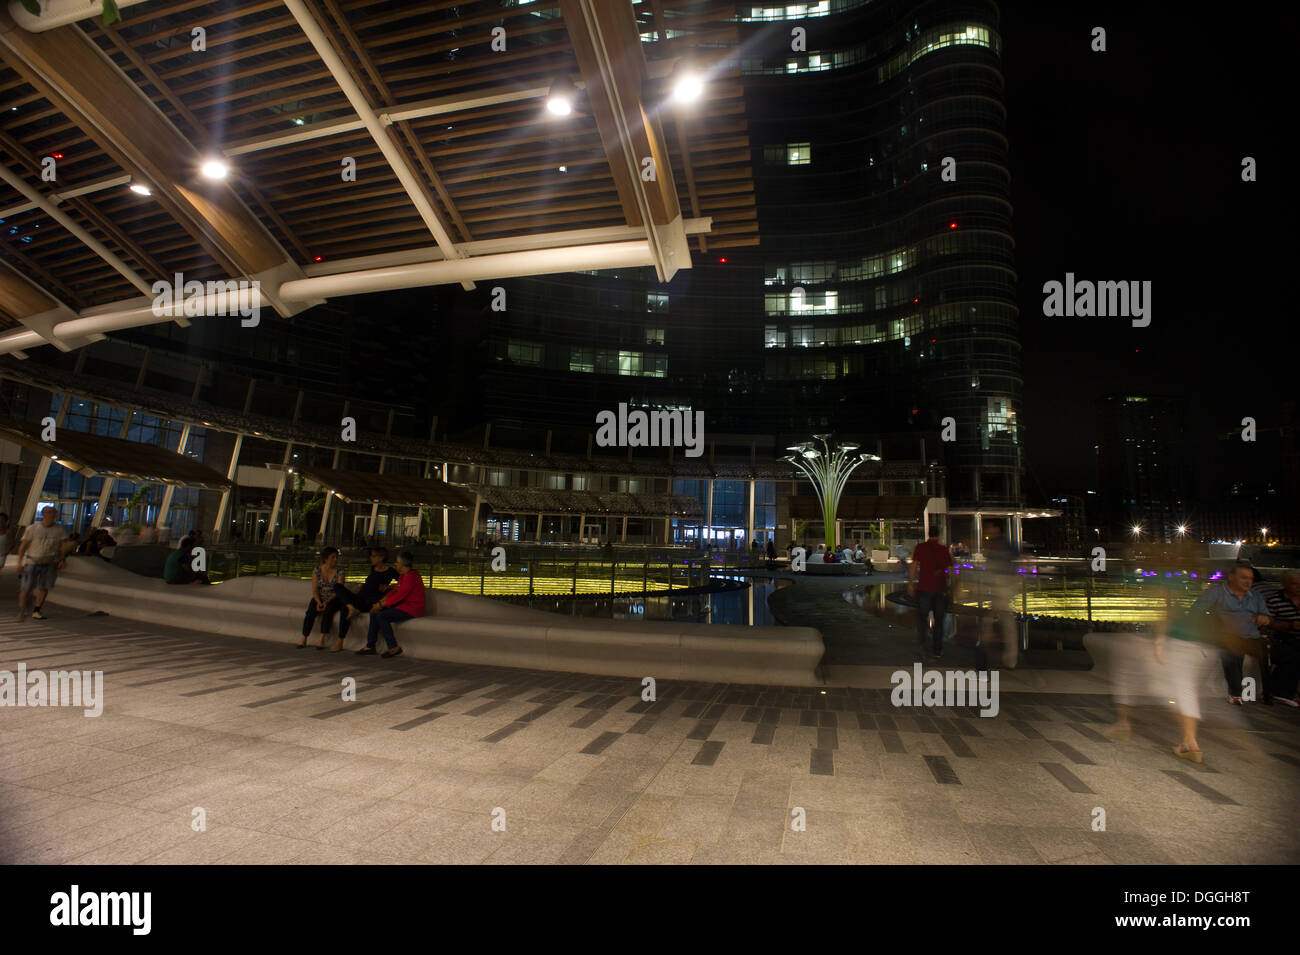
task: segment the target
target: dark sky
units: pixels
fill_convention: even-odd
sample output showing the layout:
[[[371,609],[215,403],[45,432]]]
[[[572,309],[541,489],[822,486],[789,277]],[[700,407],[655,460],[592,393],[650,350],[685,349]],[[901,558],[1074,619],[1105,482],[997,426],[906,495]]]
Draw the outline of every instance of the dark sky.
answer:
[[[1130,391],[1182,395],[1190,400],[1188,431],[1195,449],[1209,451],[1213,435],[1249,415],[1276,426],[1280,400],[1296,397],[1296,356],[1293,346],[1296,194],[1281,139],[1295,122],[1295,13],[1279,20],[1277,6],[1257,15],[1251,5],[1202,7],[1147,3],[1002,3],[1003,52],[1024,354],[1026,443],[1030,468],[1026,491],[1092,487],[1093,399],[1100,393]],[[1123,318],[1043,318],[1041,285],[1070,271],[1079,279],[1152,281],[1152,323],[1135,329]],[[1259,182],[1241,182],[1241,159],[1257,159]],[[1107,53],[1091,52],[1091,32],[1106,27]],[[1231,460],[1199,467],[1203,480],[1214,466],[1232,467]]]

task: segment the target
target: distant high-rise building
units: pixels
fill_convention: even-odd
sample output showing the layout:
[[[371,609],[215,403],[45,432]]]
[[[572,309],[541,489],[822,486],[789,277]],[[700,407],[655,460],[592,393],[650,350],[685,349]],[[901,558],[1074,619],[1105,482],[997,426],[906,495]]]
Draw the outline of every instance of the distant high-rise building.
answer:
[[[993,3],[870,3],[865,0],[825,0],[819,3],[736,5],[727,17],[709,3],[674,4],[655,22],[644,3],[645,43],[734,55],[744,89],[744,112],[726,120],[753,170],[754,193],[734,196],[734,209],[713,216],[713,232],[692,243],[694,266],[660,287],[649,268],[507,280],[509,310],[465,316],[482,330],[483,348],[467,356],[457,373],[475,377],[473,410],[493,423],[494,435],[535,435],[543,427],[591,427],[593,414],[622,400],[647,406],[702,408],[711,432],[751,436],[776,449],[823,431],[867,441],[892,433],[938,434],[952,418],[956,440],[929,442],[928,453],[948,467],[948,496],[957,508],[1014,510],[1022,501],[1019,411],[1022,385],[997,6]],[[692,190],[714,195],[710,166],[735,161],[734,155],[696,154]],[[690,136],[693,120],[666,110],[661,118],[669,136]],[[733,224],[757,215],[758,235],[732,240]]]
[[[1191,493],[1186,431],[1186,403],[1183,398],[1147,395],[1107,395],[1097,401],[1097,473],[1104,523],[1102,535],[1114,540],[1139,538],[1143,540],[1174,541],[1181,536],[1178,528],[1189,526]],[[1189,533],[1197,536],[1194,526]]]

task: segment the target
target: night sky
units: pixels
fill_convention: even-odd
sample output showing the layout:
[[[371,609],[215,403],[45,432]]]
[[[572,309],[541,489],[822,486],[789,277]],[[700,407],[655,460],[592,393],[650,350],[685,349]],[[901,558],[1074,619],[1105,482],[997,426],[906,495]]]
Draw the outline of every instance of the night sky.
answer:
[[[1293,305],[1295,190],[1281,139],[1295,122],[1294,79],[1296,16],[1252,15],[1252,5],[1199,7],[1164,4],[1010,2],[1002,4],[1003,51],[1024,355],[1027,493],[1092,488],[1094,397],[1103,393],[1131,391],[1186,396],[1190,402],[1188,429],[1193,449],[1209,451],[1215,433],[1230,430],[1246,415],[1275,428],[1281,400],[1297,397]],[[1042,283],[1063,278],[1068,270],[1083,280],[1152,280],[1152,323],[1143,329],[1117,318],[1044,318]],[[1217,467],[1233,468],[1215,452],[1197,461],[1197,482],[1206,487]],[[1258,182],[1241,182],[1242,157],[1258,160]],[[1106,27],[1107,53],[1090,51],[1092,28]]]

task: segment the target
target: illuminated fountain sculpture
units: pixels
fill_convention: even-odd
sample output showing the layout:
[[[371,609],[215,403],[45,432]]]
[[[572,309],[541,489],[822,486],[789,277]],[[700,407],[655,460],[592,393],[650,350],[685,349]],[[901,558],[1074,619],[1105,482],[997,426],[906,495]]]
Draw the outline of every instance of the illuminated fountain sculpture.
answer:
[[[867,461],[881,461],[880,456],[865,452],[859,452],[860,445],[853,443],[838,444],[833,450],[828,443],[830,435],[814,435],[815,441],[821,445],[820,449],[812,442],[804,442],[786,449],[792,453],[784,458],[796,467],[809,479],[817,493],[822,509],[825,542],[828,550],[835,547],[836,516],[840,499],[849,477],[858,466]]]

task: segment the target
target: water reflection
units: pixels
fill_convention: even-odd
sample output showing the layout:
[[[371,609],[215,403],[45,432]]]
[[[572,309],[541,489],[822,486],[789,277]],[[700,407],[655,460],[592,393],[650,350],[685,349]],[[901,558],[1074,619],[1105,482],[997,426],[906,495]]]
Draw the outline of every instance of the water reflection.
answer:
[[[755,626],[780,626],[768,607],[768,598],[776,589],[790,585],[790,580],[747,580],[743,577],[714,575],[714,579],[734,585],[729,589],[715,592],[680,596],[658,595],[575,600],[570,597],[535,598],[531,604],[534,608],[571,616],[632,621],[643,620],[662,622],[672,621]]]

